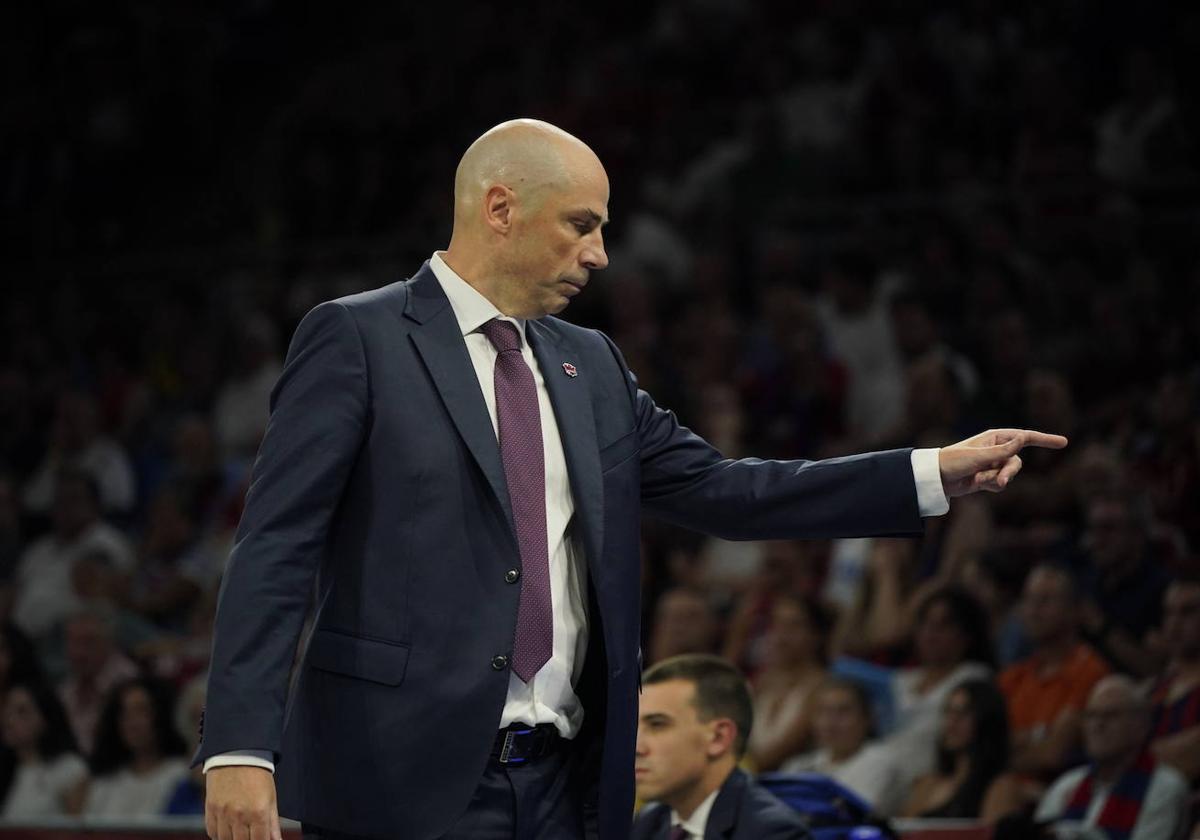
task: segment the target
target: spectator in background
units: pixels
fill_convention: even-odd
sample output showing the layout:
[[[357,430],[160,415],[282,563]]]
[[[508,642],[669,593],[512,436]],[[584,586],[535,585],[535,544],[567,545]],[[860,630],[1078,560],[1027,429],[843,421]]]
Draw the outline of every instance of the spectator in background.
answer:
[[[905,792],[903,774],[894,757],[873,739],[874,727],[870,697],[861,685],[851,680],[834,677],[826,680],[819,689],[814,699],[813,729],[816,750],[785,762],[780,770],[791,773],[817,773],[829,776],[863,798],[878,815],[889,816],[895,813]]]
[[[234,373],[222,386],[216,400],[214,422],[221,449],[227,459],[251,460],[254,456],[267,426],[270,393],[282,369],[278,355],[278,339],[275,328],[265,316],[259,314],[251,317],[241,325],[237,348],[238,356]]]
[[[147,642],[161,638],[165,632],[147,617],[133,610],[127,596],[129,585],[129,575],[118,569],[108,551],[96,549],[87,551],[74,561],[71,571],[71,581],[74,593],[82,606],[77,612],[93,611],[106,617],[112,624],[115,643],[121,650],[134,651]],[[61,672],[68,670],[64,662]],[[43,660],[51,659],[47,653]]]
[[[1169,647],[1170,661],[1164,673],[1153,683],[1150,691],[1152,751],[1157,759],[1177,769],[1195,786],[1200,779],[1200,580],[1194,578],[1172,582],[1165,593],[1162,626],[1163,635]]]
[[[32,643],[17,627],[10,623],[0,623],[0,694],[10,686],[18,683],[38,681],[42,678],[42,670]]]
[[[221,464],[213,427],[203,416],[187,414],[176,423],[172,445],[172,459],[167,467],[165,484],[174,488],[183,497],[191,500],[200,525],[204,527],[211,525],[236,492],[243,471]]]
[[[184,755],[187,746],[175,728],[173,698],[167,684],[143,678],[120,683],[110,694],[102,715],[91,760],[92,780],[81,794],[84,815],[90,817],[116,817],[136,819],[163,815],[178,785],[188,774],[188,765]]]
[[[746,750],[747,736],[752,731],[753,713],[748,687],[740,673],[728,663],[714,656],[684,656],[665,661],[648,669],[643,678],[635,759],[635,783],[639,798],[650,803],[635,817],[632,840],[702,840],[716,836],[739,840],[804,840],[810,837],[797,813],[753,782],[736,764]]]
[[[1023,591],[1021,611],[1025,631],[1033,647],[1032,655],[1003,670],[998,682],[1006,697],[1013,737],[1012,769],[1022,773],[1045,778],[1058,773],[1071,759],[1080,744],[1081,712],[1092,687],[1109,672],[1104,662],[1078,635],[1078,605],[1072,573],[1059,566],[1039,565],[1030,572]]]
[[[930,358],[938,360],[952,376],[958,393],[965,402],[973,399],[979,389],[979,374],[972,362],[964,355],[951,347],[942,340],[938,323],[934,317],[928,302],[919,295],[909,292],[900,292],[891,298],[891,322],[898,349],[909,367]]]
[[[72,469],[59,473],[54,495],[53,528],[51,533],[33,542],[23,554],[18,568],[13,616],[13,621],[37,643],[45,641],[67,615],[79,608],[80,603],[72,587],[71,572],[74,562],[89,551],[100,550],[106,553],[120,572],[127,572],[132,564],[132,553],[128,542],[119,531],[100,517],[99,490],[95,479],[88,472]]]
[[[748,675],[752,682],[763,665],[767,637],[770,631],[772,611],[778,599],[792,595],[811,594],[819,588],[820,561],[816,554],[821,546],[810,541],[790,540],[774,540],[761,543],[761,564],[749,587],[737,600],[725,631],[723,655]]]
[[[137,667],[114,645],[114,630],[111,617],[97,610],[79,612],[67,621],[64,629],[65,647],[68,675],[59,688],[59,695],[65,708],[72,732],[85,755],[91,755],[103,706],[113,687],[137,676]]]
[[[972,680],[959,685],[948,697],[943,708],[941,729],[937,742],[937,765],[935,771],[916,780],[902,814],[907,817],[977,820],[992,824],[1005,815],[1021,810],[1024,804],[1020,784],[1015,776],[1007,772],[1009,756],[1009,731],[1004,697],[990,681]]]
[[[0,592],[11,586],[23,544],[22,537],[19,506],[15,487],[12,479],[8,476],[0,474]]]
[[[986,551],[965,561],[961,571],[961,583],[980,603],[987,612],[998,665],[1001,669],[1030,653],[1017,607],[1020,602],[1024,571],[1019,562],[1004,552]]]
[[[714,651],[718,636],[719,627],[718,618],[706,595],[700,590],[688,587],[676,587],[662,594],[657,602],[652,630],[647,649],[649,663],[653,664],[673,656],[688,653],[710,653]]]
[[[920,605],[916,617],[913,644],[917,665],[896,672],[892,684],[894,723],[884,742],[889,755],[903,770],[906,785],[934,767],[936,737],[946,700],[957,687],[968,680],[991,679],[994,655],[989,636],[986,613],[974,598],[958,585],[947,585],[931,592]]]
[[[1080,612],[1082,629],[1097,651],[1105,657],[1114,669],[1142,677],[1158,673],[1162,664],[1147,644],[1147,635],[1157,628],[1168,576],[1148,550],[1150,510],[1144,494],[1129,490],[1101,494],[1088,504],[1084,568],[1089,570],[1089,599]]]
[[[1139,48],[1127,55],[1125,70],[1125,96],[1114,104],[1101,118],[1098,125],[1095,158],[1096,169],[1103,176],[1125,186],[1145,185],[1155,176],[1164,176],[1176,171],[1183,161],[1186,142],[1180,120],[1179,109],[1166,73],[1150,50]]]
[[[849,373],[849,389],[846,409],[851,435],[867,441],[876,440],[893,428],[899,420],[903,399],[903,380],[898,349],[893,335],[888,303],[894,284],[876,282],[872,265],[865,259],[852,255],[842,255],[830,261],[822,276],[823,292],[818,301],[817,310],[835,357],[844,363]]]
[[[153,503],[140,547],[137,566],[130,577],[127,595],[129,608],[154,622],[163,629],[178,632],[184,629],[190,608],[208,588],[216,584],[220,567],[203,540],[194,501],[183,486],[169,486],[161,490]]]
[[[0,819],[24,819],[66,815],[68,811],[68,794],[87,778],[87,766],[79,755],[62,707],[54,693],[41,682],[16,682],[3,693],[0,711]]]
[[[811,746],[815,692],[826,678],[832,616],[814,599],[784,593],[776,599],[772,610],[770,627],[765,646],[764,666],[757,674],[754,685],[754,727],[748,739],[748,754],[758,772],[775,770],[788,758],[799,754]]]
[[[55,504],[59,475],[65,469],[81,470],[95,482],[100,509],[106,514],[125,514],[131,511],[136,501],[136,488],[133,471],[127,455],[118,443],[101,433],[95,401],[88,394],[69,392],[60,396],[47,452],[42,462],[25,486],[23,497],[25,508],[39,514],[49,513]]]
[[[1185,825],[1188,791],[1187,783],[1177,771],[1156,761],[1145,746],[1149,723],[1148,707],[1133,681],[1124,675],[1113,675],[1101,679],[1090,693],[1084,715],[1084,745],[1091,764],[1071,770],[1056,780],[1043,797],[1036,813],[1037,820],[1072,821],[1101,829],[1106,837],[1123,840],[1170,840],[1177,837]]]
[[[207,673],[201,673],[189,681],[180,692],[176,705],[174,721],[177,730],[187,743],[187,755],[193,755],[198,747],[206,693]],[[187,775],[180,780],[170,797],[166,809],[167,815],[204,815],[205,785],[203,767],[198,766],[190,769]]]

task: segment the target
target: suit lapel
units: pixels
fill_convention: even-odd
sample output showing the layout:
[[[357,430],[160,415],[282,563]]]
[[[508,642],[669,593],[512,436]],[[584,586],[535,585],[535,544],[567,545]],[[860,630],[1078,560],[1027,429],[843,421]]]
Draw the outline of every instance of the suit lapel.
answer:
[[[409,296],[404,315],[420,324],[422,328],[411,330],[410,335],[461,437],[481,469],[505,515],[511,534],[515,535],[511,505],[499,448],[477,377],[457,321],[447,298],[427,262],[408,284]]]
[[[589,565],[600,559],[603,539],[603,497],[599,455],[587,370],[571,367],[575,375],[567,375],[564,365],[578,363],[581,357],[570,341],[548,322],[531,320],[526,322],[526,333],[544,379],[562,439],[571,489],[576,511],[579,516]]]

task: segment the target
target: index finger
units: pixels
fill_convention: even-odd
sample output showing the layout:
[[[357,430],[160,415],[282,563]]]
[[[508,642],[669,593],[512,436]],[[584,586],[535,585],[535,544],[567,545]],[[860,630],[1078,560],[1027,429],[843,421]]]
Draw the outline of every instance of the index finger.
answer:
[[[1061,449],[1068,445],[1068,439],[1061,435],[1044,433],[1038,431],[1022,429],[998,429],[994,431],[996,441],[1010,444],[1015,441],[1019,441],[1022,448],[1029,446],[1054,449]]]
[[[1068,444],[1068,440],[1065,436],[1040,432],[1036,431],[1029,430],[1025,431],[1026,438],[1024,446],[1033,446],[1042,448],[1057,449],[1065,448]]]

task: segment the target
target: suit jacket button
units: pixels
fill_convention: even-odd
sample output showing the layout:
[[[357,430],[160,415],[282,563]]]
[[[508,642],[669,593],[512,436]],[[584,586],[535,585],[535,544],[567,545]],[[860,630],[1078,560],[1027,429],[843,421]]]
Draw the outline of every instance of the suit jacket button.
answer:
[[[497,671],[504,670],[508,665],[508,657],[505,655],[497,655],[492,658],[491,663],[492,668]]]
[[[518,580],[520,576],[520,572],[515,569],[509,569],[505,574],[505,581],[510,584],[514,583]]]

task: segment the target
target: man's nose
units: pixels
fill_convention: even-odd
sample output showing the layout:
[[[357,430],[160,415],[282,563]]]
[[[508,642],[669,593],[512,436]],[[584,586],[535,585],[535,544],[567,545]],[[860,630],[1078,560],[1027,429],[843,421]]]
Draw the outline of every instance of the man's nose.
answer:
[[[589,270],[601,270],[608,266],[608,259],[602,239],[597,234],[596,242],[585,247],[581,255],[581,264]]]

